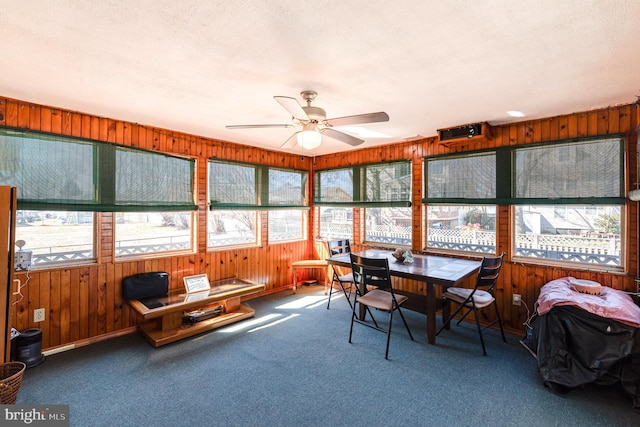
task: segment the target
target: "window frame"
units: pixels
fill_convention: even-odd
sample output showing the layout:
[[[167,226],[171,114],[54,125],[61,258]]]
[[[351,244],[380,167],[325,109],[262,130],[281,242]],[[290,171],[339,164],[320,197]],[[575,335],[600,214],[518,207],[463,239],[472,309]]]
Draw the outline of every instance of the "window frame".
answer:
[[[161,215],[169,213],[184,213],[190,215],[189,238],[189,247],[182,249],[173,249],[141,252],[126,254],[118,254],[118,224],[114,217],[120,212],[114,213],[113,230],[113,255],[115,261],[129,261],[137,259],[155,258],[163,256],[171,256],[185,254],[191,254],[196,253],[197,219],[197,212],[193,211],[171,211],[157,212],[144,212],[148,213]],[[136,212],[121,212],[124,214],[130,214]]]
[[[283,243],[307,239],[307,229],[309,205],[308,171],[306,170],[265,165],[214,158],[209,158],[207,166],[208,179],[207,181],[208,211],[225,210],[245,210],[256,211],[256,217],[255,243],[233,243],[228,245],[214,246],[209,246],[209,235],[207,231],[207,250],[214,250],[226,249],[232,247],[249,247],[261,245],[261,223],[266,216],[260,213],[267,210],[267,239],[269,234],[268,212],[276,210],[302,210],[302,228],[303,234],[301,238],[283,240],[279,240],[273,243]],[[216,164],[226,167],[248,168],[252,170],[251,185],[253,189],[251,202],[233,200],[233,188],[225,192],[223,188],[216,187],[212,177],[216,176],[214,168]],[[271,175],[273,171],[286,173],[300,176],[300,200],[287,200],[281,201],[277,200],[278,192],[270,191],[272,186]],[[213,195],[219,195],[222,200],[213,200]],[[282,185],[287,184],[286,178]]]
[[[18,210],[42,210],[108,212],[171,211],[197,210],[194,187],[195,177],[195,160],[183,157],[111,143],[70,136],[25,130],[19,130],[0,126],[0,142],[2,137],[36,141],[32,144],[51,143],[50,148],[55,152],[55,144],[73,144],[87,147],[91,151],[90,158],[73,159],[61,169],[84,170],[85,181],[91,181],[90,190],[85,189],[84,197],[77,197],[71,189],[55,188],[59,194],[47,194],[43,197],[37,192],[38,198],[31,197],[32,187],[38,187],[36,182],[38,178],[27,175],[23,177],[3,180],[1,185],[10,185],[18,187]],[[155,173],[138,173],[135,177],[144,177],[144,189],[154,189],[152,200],[148,199],[150,191],[139,191],[143,196],[130,199],[121,194],[118,182],[122,178],[116,175],[120,162],[126,163],[122,154],[144,155],[149,161],[142,166]],[[153,161],[175,164],[175,172],[181,172],[180,168],[189,170],[187,178],[169,180],[172,191],[168,192],[166,187],[157,188],[157,168],[165,174],[172,168],[160,167]],[[6,165],[17,170],[38,170],[36,154],[26,154],[20,157],[21,150],[16,156],[13,166],[8,160]],[[21,142],[25,147],[25,151],[29,146],[29,142]],[[165,198],[168,194],[175,196],[172,200]],[[85,167],[89,159],[92,167]],[[74,162],[80,162],[77,167],[72,166]],[[56,170],[60,169],[60,165],[54,165]],[[28,162],[37,163],[29,166]],[[124,170],[131,170],[125,165]]]
[[[425,239],[428,243],[428,221],[426,217],[430,205],[495,205],[496,209],[501,205],[509,206],[509,219],[513,232],[510,238],[511,253],[516,254],[516,207],[522,205],[568,206],[573,205],[612,206],[618,205],[622,207],[627,203],[624,191],[625,183],[625,160],[626,142],[624,134],[612,134],[595,136],[502,147],[464,152],[430,156],[425,157],[423,169],[424,177],[423,182],[425,195],[422,201],[425,208],[425,217],[423,221],[425,228]],[[566,155],[562,161],[571,163],[571,157],[569,151],[563,149],[574,145],[603,142],[611,139],[619,148],[619,155],[618,172],[619,186],[618,193],[610,197],[597,196],[593,197],[580,196],[568,197],[516,197],[517,179],[518,168],[516,158],[519,151],[526,150],[532,150],[548,147],[557,148]],[[494,198],[481,199],[454,197],[429,197],[428,167],[430,161],[478,155],[484,155],[484,153],[495,153],[496,158],[495,185],[496,193]],[[620,266],[567,261],[554,262],[547,258],[537,258],[517,256],[511,258],[519,262],[552,264],[574,268],[605,269],[624,270],[626,254],[622,244],[620,254]],[[621,208],[620,212],[620,238],[624,239],[626,232],[625,209]],[[432,250],[437,248],[430,248],[427,243],[425,249]]]
[[[320,208],[325,207],[360,209],[363,220],[360,232],[365,244],[380,245],[381,242],[367,240],[366,208],[411,208],[412,204],[413,182],[412,178],[413,166],[413,159],[398,160],[355,165],[344,167],[323,169],[314,171],[314,205]],[[379,181],[377,186],[371,186],[368,177],[375,172],[375,168],[396,167],[402,168],[406,167],[408,172],[406,176],[408,180],[408,185],[400,188],[400,197],[383,198],[383,182]],[[336,178],[331,179],[333,187],[323,187],[324,177],[328,180],[331,174],[338,173],[346,170],[350,174],[351,180],[350,185],[342,185],[343,192],[337,191]],[[324,197],[324,193],[336,195]],[[357,231],[352,228],[354,235]],[[399,177],[395,180],[403,178]]]

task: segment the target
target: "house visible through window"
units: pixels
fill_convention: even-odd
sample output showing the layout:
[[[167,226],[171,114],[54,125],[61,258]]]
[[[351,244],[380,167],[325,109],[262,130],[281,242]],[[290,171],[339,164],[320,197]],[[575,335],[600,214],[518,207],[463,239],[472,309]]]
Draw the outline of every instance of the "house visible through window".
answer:
[[[427,203],[426,220],[426,248],[441,251],[457,251],[490,254],[496,254],[496,151],[458,154],[425,159],[425,179],[426,197],[423,201]]]
[[[623,252],[622,237],[624,220],[622,207],[625,201],[623,193],[624,168],[623,163],[623,139],[619,137],[577,140],[513,149],[515,202],[514,217],[515,229],[514,237],[515,256],[530,260],[538,259],[559,263],[579,263],[621,268]]]
[[[427,248],[436,249],[494,254],[496,250],[496,207],[492,205],[430,205],[427,210]]]
[[[323,206],[319,208],[320,218],[319,217],[320,230],[319,237],[326,239],[353,239],[353,208],[333,207],[327,207]]]

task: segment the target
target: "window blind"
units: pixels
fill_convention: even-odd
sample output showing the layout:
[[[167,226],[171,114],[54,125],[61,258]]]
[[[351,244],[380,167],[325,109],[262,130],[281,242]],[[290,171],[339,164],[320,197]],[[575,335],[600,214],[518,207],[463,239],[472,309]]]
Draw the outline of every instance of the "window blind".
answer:
[[[427,203],[431,202],[452,203],[473,203],[494,201],[496,197],[496,155],[494,151],[478,153],[452,156],[429,158],[425,158],[425,184],[426,192],[424,201]]]
[[[537,203],[543,203],[538,199],[550,199],[555,203],[584,203],[592,199],[597,202],[597,199],[624,199],[623,186],[623,138],[608,138],[606,139],[581,141],[514,149],[514,196],[520,203],[530,203],[532,199]]]
[[[406,207],[411,206],[411,161],[399,161],[373,164],[357,165],[348,168],[332,169],[317,171],[315,175],[314,205],[325,206],[382,207]]]
[[[266,210],[281,209],[308,209],[308,202],[306,196],[307,179],[308,173],[300,170],[277,168],[267,166],[241,163],[211,159],[209,163],[209,187],[210,209]]]
[[[142,211],[195,210],[192,185],[194,161],[142,150],[120,147],[110,144],[45,134],[0,129],[0,184],[18,187],[18,209],[93,211]]]

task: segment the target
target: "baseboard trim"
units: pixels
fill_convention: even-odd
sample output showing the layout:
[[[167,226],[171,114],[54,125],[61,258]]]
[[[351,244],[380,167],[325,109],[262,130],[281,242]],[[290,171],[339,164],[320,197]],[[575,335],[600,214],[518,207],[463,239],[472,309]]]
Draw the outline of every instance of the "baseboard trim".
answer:
[[[85,339],[79,340],[59,346],[48,348],[42,352],[44,356],[48,356],[92,344],[114,338],[126,335],[137,332],[137,326],[133,326],[127,328],[93,337]]]

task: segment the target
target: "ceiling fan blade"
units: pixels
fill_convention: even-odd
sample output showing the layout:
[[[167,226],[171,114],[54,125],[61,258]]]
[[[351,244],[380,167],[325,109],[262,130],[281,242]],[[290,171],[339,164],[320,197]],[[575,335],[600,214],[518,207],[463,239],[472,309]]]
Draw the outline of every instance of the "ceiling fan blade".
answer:
[[[296,139],[296,135],[300,132],[296,132],[290,136],[281,146],[280,148],[282,149],[287,148],[292,148],[294,144],[297,140]]]
[[[342,117],[338,118],[328,119],[327,118],[326,123],[331,126],[342,126],[367,123],[384,122],[389,120],[388,114],[384,112],[375,112],[377,113],[372,113],[356,115]]]
[[[295,118],[299,120],[303,120],[307,121],[310,120],[308,116],[299,103],[295,98],[288,97],[282,96],[274,96],[274,99],[281,105]]]
[[[230,129],[241,129],[262,128],[290,128],[294,126],[290,124],[254,124],[252,125],[229,125],[225,126],[225,128]]]
[[[326,135],[330,137],[345,143],[355,146],[362,144],[364,140],[355,137],[339,131],[331,128],[324,128],[321,132]]]

